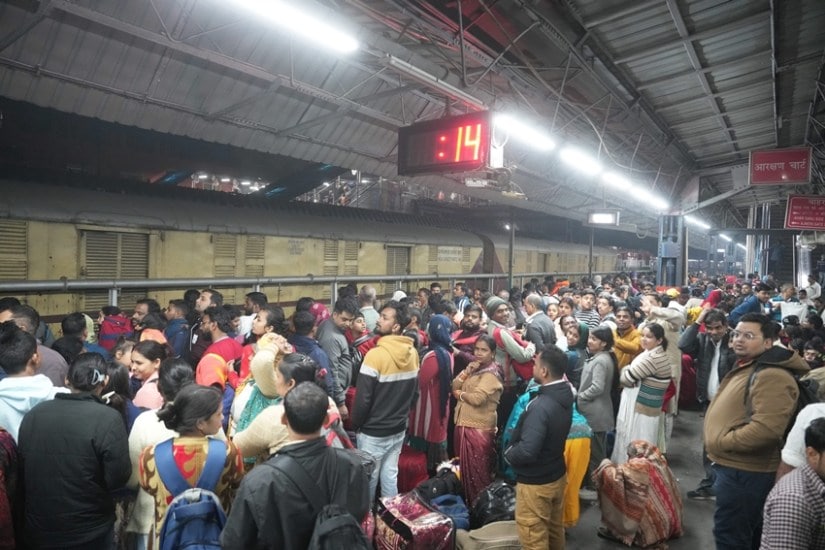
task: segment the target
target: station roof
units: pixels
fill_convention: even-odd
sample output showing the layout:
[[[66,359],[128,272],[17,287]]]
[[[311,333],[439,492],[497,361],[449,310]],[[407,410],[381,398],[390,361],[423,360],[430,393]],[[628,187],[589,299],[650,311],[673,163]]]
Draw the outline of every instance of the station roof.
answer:
[[[356,37],[361,47],[349,55],[331,53],[245,11],[240,1],[148,0],[139,3],[114,0],[18,0],[0,3],[0,97],[12,102],[2,106],[10,120],[17,101],[115,124],[237,148],[249,154],[241,159],[224,159],[224,163],[247,167],[253,158],[268,170],[293,174],[303,166],[334,166],[396,179],[397,131],[400,126],[479,108],[444,89],[456,89],[483,102],[484,108],[519,113],[564,143],[576,145],[631,180],[667,199],[675,212],[694,211],[715,226],[743,227],[751,205],[782,202],[789,192],[822,193],[822,179],[817,157],[813,185],[796,187],[764,186],[749,189],[742,179],[750,150],[823,144],[816,121],[822,122],[825,3],[820,0],[639,0],[561,0],[557,2],[469,0],[446,2],[415,0],[304,0],[296,3]],[[505,152],[514,185],[528,201],[492,190],[463,187],[461,176],[416,176],[414,182],[515,206],[582,220],[589,209],[619,207],[638,232],[656,232],[658,213],[634,194],[614,190],[565,166],[558,157],[513,143]],[[394,66],[390,59],[399,60],[448,85],[428,85]]]

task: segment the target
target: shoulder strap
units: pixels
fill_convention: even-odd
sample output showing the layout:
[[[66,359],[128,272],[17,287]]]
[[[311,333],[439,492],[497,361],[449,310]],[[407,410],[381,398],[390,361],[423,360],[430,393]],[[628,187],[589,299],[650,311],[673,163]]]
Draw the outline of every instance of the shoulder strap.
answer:
[[[173,437],[156,445],[155,450],[155,459],[158,473],[163,483],[174,497],[191,488],[174,461],[173,448]],[[196,484],[197,488],[209,490],[214,490],[220,478],[225,460],[226,447],[223,441],[210,438],[207,456],[203,471]]]
[[[296,460],[288,455],[282,454],[276,456],[276,460],[270,460],[265,463],[276,469],[281,470],[307,500],[314,509],[315,514],[319,514],[324,506],[324,503],[320,496],[322,492],[320,487],[317,483]]]

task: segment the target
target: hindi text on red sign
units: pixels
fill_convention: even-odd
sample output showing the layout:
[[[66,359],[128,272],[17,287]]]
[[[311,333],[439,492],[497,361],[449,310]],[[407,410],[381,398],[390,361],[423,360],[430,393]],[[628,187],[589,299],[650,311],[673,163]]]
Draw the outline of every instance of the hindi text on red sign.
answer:
[[[771,184],[805,184],[810,183],[811,173],[811,150],[808,146],[799,148],[792,148],[769,150],[752,151],[750,156],[749,177],[750,185]]]
[[[787,203],[785,221],[785,229],[811,230],[825,230],[825,196],[811,195],[813,196],[799,195],[789,195]]]

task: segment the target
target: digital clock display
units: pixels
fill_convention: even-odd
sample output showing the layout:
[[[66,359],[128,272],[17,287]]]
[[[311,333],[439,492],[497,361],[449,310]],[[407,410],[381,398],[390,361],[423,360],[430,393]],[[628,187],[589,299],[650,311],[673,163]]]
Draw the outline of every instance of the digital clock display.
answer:
[[[398,175],[412,175],[430,173],[446,173],[478,170],[488,163],[491,139],[491,121],[489,112],[480,112],[418,123],[399,129],[398,154]]]

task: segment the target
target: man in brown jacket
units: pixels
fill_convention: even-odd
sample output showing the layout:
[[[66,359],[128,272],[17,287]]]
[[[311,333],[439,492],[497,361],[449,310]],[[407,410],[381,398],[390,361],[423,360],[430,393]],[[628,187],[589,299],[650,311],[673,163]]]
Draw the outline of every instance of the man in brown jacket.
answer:
[[[794,377],[809,371],[807,363],[795,352],[773,345],[776,336],[774,323],[766,315],[759,313],[744,314],[729,337],[738,362],[724,378],[707,411],[704,424],[704,438],[708,456],[714,462],[716,503],[714,518],[714,536],[718,550],[758,548],[760,543],[763,505],[772,487],[779,462],[783,436],[796,407],[799,391]]]

